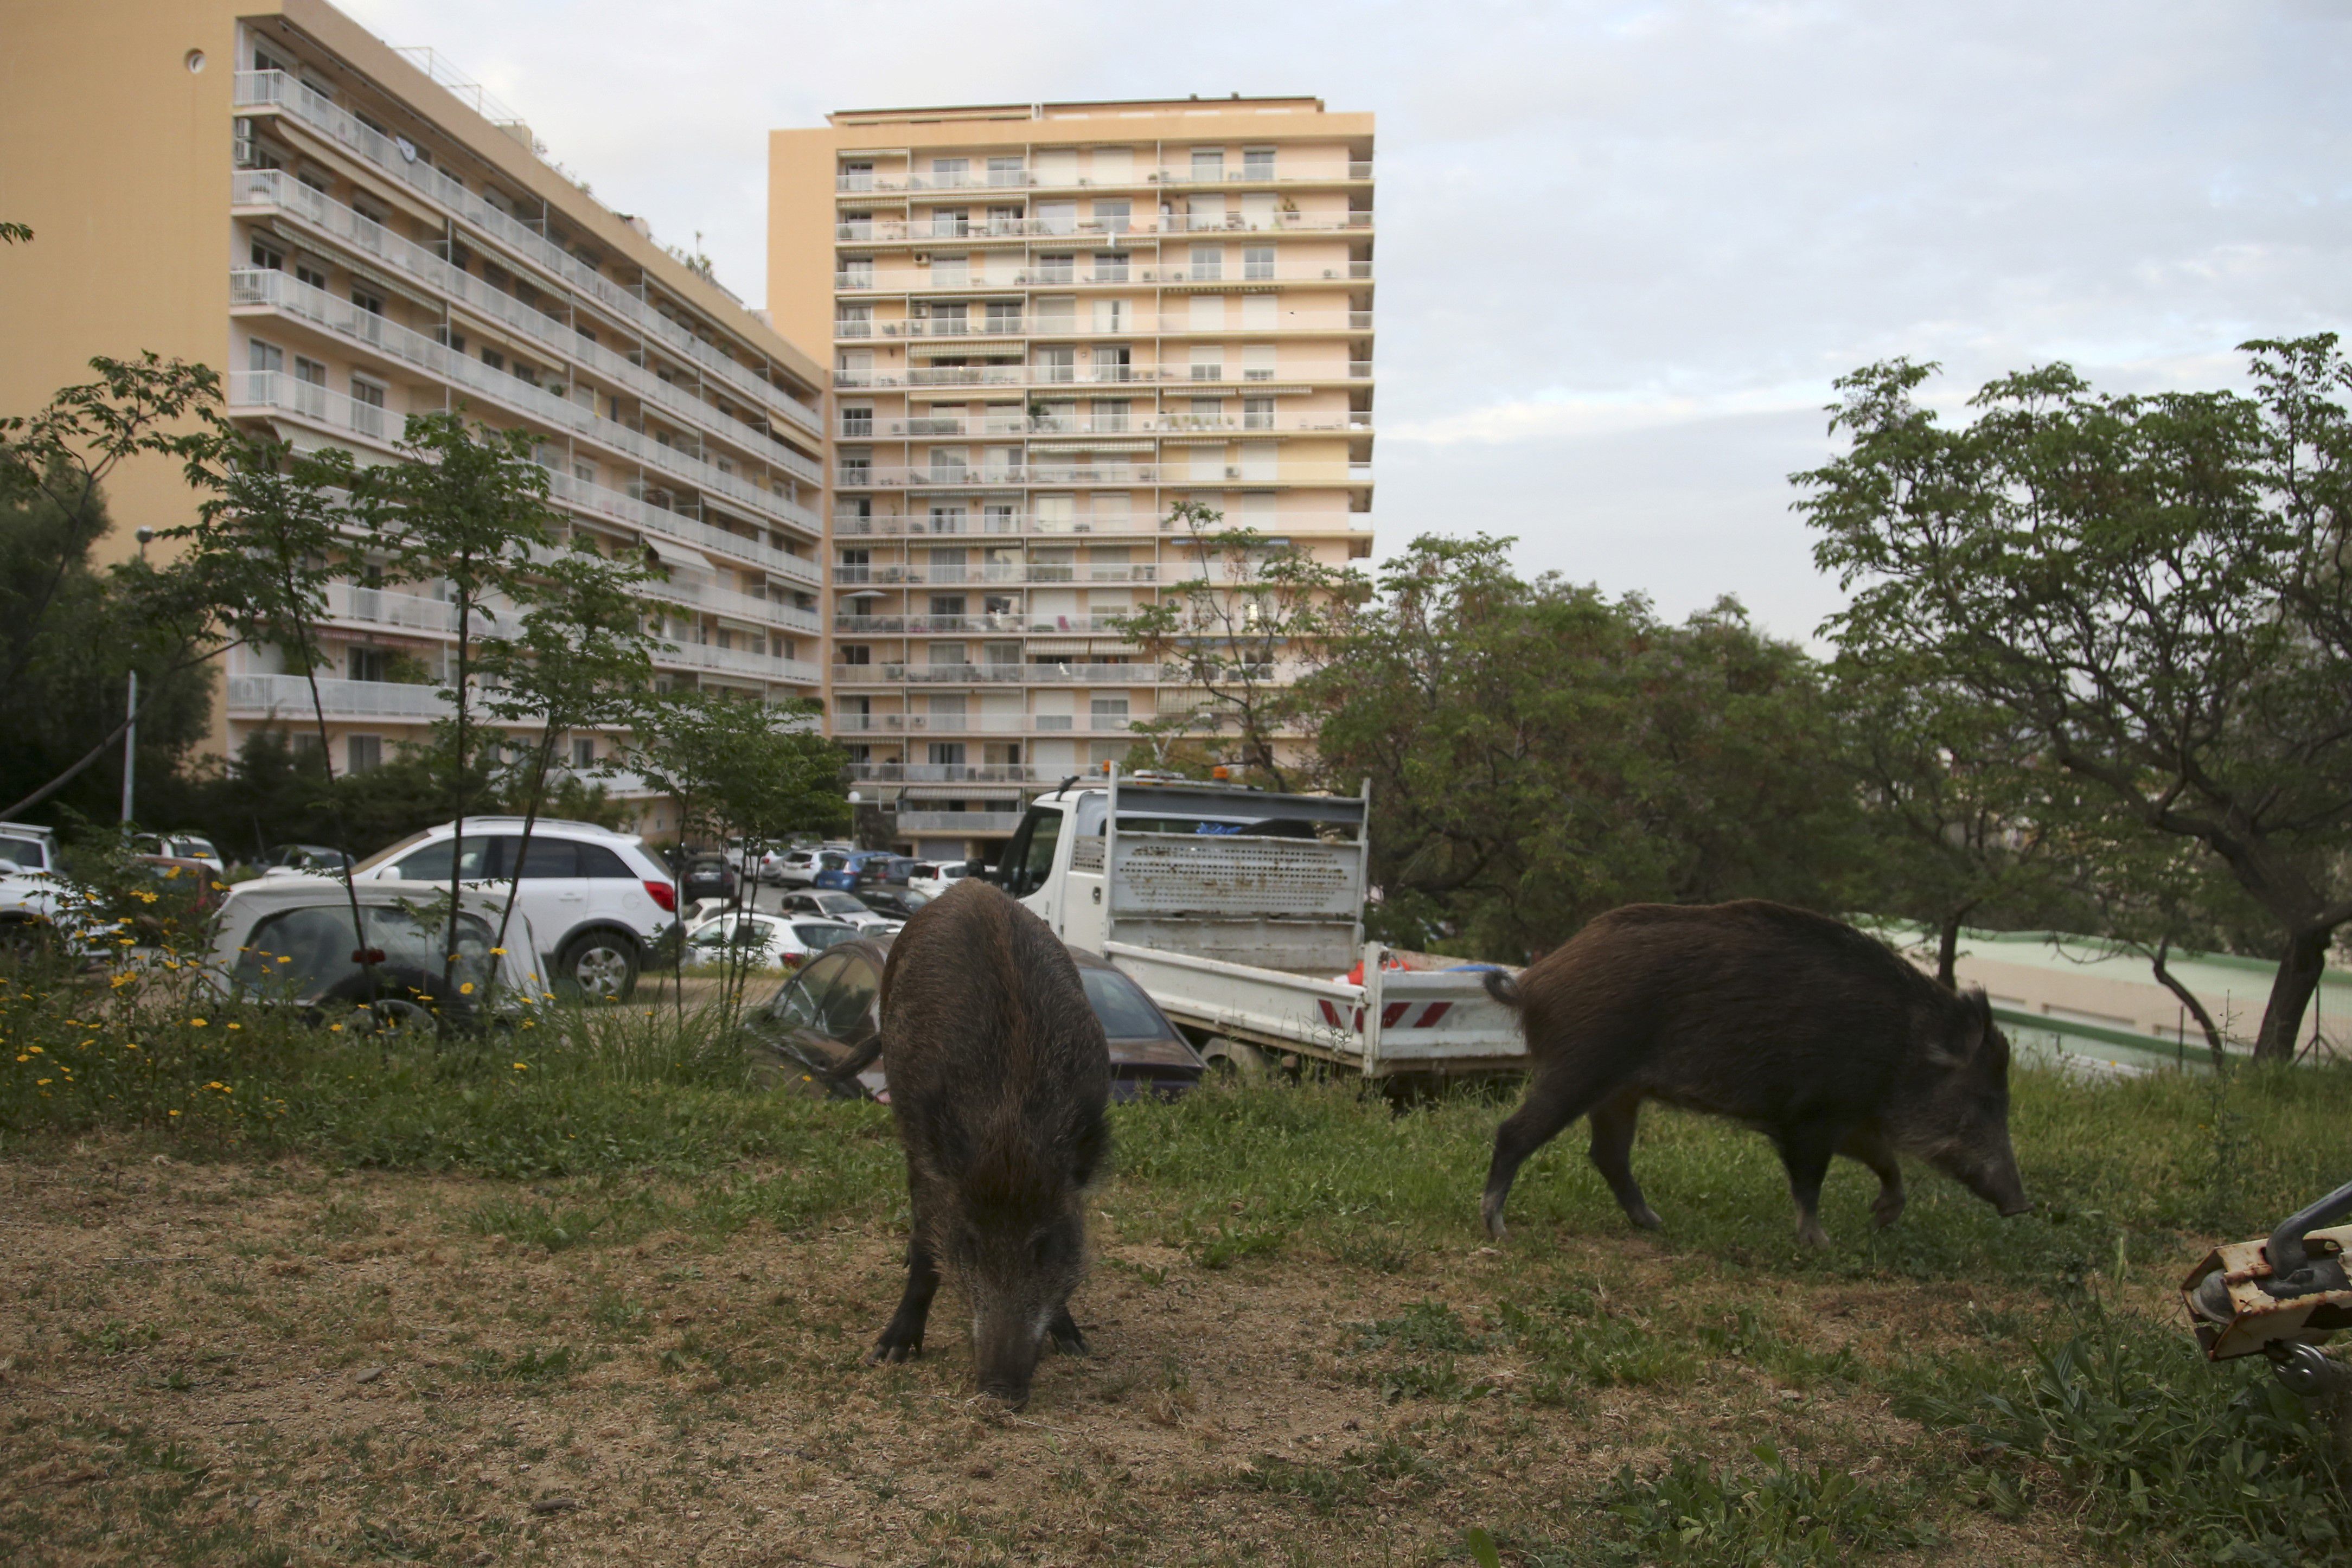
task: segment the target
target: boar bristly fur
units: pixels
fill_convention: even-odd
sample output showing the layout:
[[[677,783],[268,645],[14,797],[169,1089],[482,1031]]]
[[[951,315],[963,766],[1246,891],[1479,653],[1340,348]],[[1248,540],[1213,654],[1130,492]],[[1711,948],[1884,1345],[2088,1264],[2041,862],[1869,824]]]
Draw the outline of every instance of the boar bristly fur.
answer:
[[[929,1311],[943,1267],[955,1274],[971,1301],[975,1365],[981,1390],[1018,1408],[1026,1402],[1043,1341],[1076,1352],[1086,1344],[1067,1306],[1087,1264],[1083,1194],[1108,1153],[1108,1047],[1069,954],[1045,924],[992,885],[967,879],[915,915],[892,944],[881,991],[882,1058],[897,1126],[907,1156],[912,1222],[906,1292],[869,1359],[896,1362],[919,1355]]]
[[[1516,978],[1489,975],[1488,990],[1520,1010],[1532,1071],[1522,1106],[1499,1127],[1481,1210],[1489,1231],[1500,1237],[1507,1194],[1522,1162],[1579,1117],[1590,1117],[1591,1159],[1634,1224],[1659,1227],[1629,1166],[1640,1105],[1648,1098],[1733,1119],[1764,1131],[1779,1149],[1800,1216],[1799,1240],[1820,1246],[1819,1191],[1833,1154],[1859,1160],[1881,1178],[1874,1222],[1892,1224],[1906,1202],[1898,1154],[1913,1155],[1951,1176],[2009,1216],[2028,1209],[2007,1128],[2009,1047],[1981,991],[1958,996],[1870,936],[1836,920],[1760,900],[1710,906],[1628,905],[1605,914]]]

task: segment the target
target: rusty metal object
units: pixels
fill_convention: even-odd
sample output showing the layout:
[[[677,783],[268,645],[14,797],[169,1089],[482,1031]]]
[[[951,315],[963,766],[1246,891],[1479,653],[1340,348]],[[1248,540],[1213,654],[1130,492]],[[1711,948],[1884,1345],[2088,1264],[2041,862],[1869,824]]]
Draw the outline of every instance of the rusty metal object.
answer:
[[[2343,1258],[2352,1244],[2352,1223],[2329,1228],[2311,1230],[2302,1238],[2304,1253],[2321,1278],[2321,1287],[2283,1297],[2272,1294],[2273,1271],[2267,1237],[2224,1246],[2207,1255],[2183,1280],[2180,1291],[2192,1328],[2208,1358],[2215,1362],[2267,1352],[2272,1344],[2321,1345],[2336,1331],[2352,1328],[2352,1287],[2343,1270]]]

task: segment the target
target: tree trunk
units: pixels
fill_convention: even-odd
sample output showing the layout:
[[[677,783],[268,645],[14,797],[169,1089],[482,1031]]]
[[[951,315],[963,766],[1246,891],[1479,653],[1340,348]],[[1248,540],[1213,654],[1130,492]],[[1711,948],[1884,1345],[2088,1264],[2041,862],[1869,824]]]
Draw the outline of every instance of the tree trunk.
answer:
[[[2311,998],[2321,979],[2332,929],[2326,927],[2305,927],[2292,934],[2282,953],[2273,987],[2267,1001],[2253,1054],[2258,1062],[2291,1062],[2295,1059],[2299,1030]]]
[[[2207,1041],[2214,1068],[2219,1072],[2226,1068],[2226,1054],[2224,1039],[2216,1022],[2201,1001],[2170,972],[2168,963],[2169,936],[2161,940],[2152,958],[2153,974],[2159,983],[2171,991],[2199,1023]]]
[[[1962,913],[1953,913],[1943,921],[1939,929],[1937,977],[1946,988],[1957,991],[1956,967],[1957,951],[1962,923]]]

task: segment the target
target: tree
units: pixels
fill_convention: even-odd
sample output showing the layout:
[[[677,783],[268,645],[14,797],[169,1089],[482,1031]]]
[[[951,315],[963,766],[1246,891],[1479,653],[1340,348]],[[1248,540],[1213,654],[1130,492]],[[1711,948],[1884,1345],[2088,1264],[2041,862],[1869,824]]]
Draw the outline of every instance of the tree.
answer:
[[[1380,597],[1361,609],[1302,692],[1318,721],[1318,781],[1343,791],[1371,780],[1373,873],[1398,940],[1448,934],[1458,949],[1483,955],[1533,953],[1563,940],[1595,913],[1632,900],[1704,902],[1751,894],[1832,908],[1861,846],[1854,794],[1835,773],[1818,669],[1800,650],[1759,635],[1729,601],[1677,626],[1660,622],[1638,596],[1616,601],[1549,576],[1528,583],[1507,569],[1508,539],[1423,538],[1382,571]]]
[[[450,798],[454,825],[448,892],[450,946],[445,956],[444,985],[452,982],[461,881],[459,872],[469,748],[481,745],[475,722],[478,639],[503,628],[531,596],[532,551],[546,552],[557,514],[550,504],[547,474],[530,460],[534,440],[530,432],[471,423],[460,411],[408,416],[397,462],[358,470],[353,476],[352,508],[392,559],[394,577],[411,583],[445,582],[455,620],[456,640],[445,685],[451,702],[452,747],[457,771]]]
[[[691,689],[653,694],[639,706],[627,760],[651,786],[670,796],[679,808],[682,844],[692,833],[706,833],[723,846],[731,840],[742,840],[746,871],[764,849],[799,831],[831,831],[849,819],[845,787],[846,754],[818,732],[814,705],[800,702],[772,704],[719,689]],[[730,1021],[738,1007],[751,954],[747,946],[730,951],[721,988],[722,1008]],[[740,911],[744,884],[739,876],[737,912]]]
[[[1948,428],[1912,397],[1935,368],[1895,360],[1843,377],[1830,427],[1852,437],[1848,453],[1795,479],[1807,492],[1796,505],[1820,534],[1815,556],[1854,596],[1824,627],[1851,660],[1918,669],[2006,715],[2105,812],[2144,832],[2193,841],[2215,858],[2269,919],[2279,966],[2254,1045],[2258,1061],[2288,1061],[2333,935],[2352,915],[2352,647],[2344,622],[2347,420],[2335,398],[2351,379],[2332,337],[2248,344],[2255,392],[2101,395],[2063,365],[1998,379],[1972,398],[1973,423]]]
[[[2056,849],[2071,802],[2065,799],[2067,780],[2039,762],[2038,747],[2011,716],[1948,685],[1901,669],[1874,668],[1845,659],[1829,670],[1829,709],[1835,732],[1832,753],[1859,792],[1875,846],[1847,901],[1852,906],[1917,920],[1936,935],[1937,978],[1956,988],[1955,963],[1963,924],[2024,925],[2051,923],[2067,865]]]
[[[118,745],[132,722],[156,706],[185,702],[190,686],[181,677],[224,650],[215,622],[223,590],[188,562],[159,569],[125,563],[100,578],[88,568],[89,552],[109,527],[101,497],[106,480],[122,463],[142,456],[177,459],[198,483],[223,439],[217,375],[206,367],[146,353],[134,360],[92,359],[97,380],[63,388],[36,415],[0,417],[0,513],[9,523],[0,548],[0,692],[22,692],[43,647],[57,647],[55,611],[81,611],[70,645],[124,651],[121,643],[83,642],[96,628],[87,618],[95,582],[121,624],[135,630],[136,664],[150,692],[141,706],[42,784],[0,809],[0,820],[15,819],[52,797]],[[77,702],[74,715],[104,712],[105,707]]]
[[[1241,762],[1279,790],[1291,789],[1290,775],[1276,748],[1277,737],[1297,731],[1307,712],[1296,680],[1317,661],[1351,607],[1370,591],[1360,573],[1316,561],[1307,551],[1247,528],[1225,528],[1220,510],[1188,500],[1174,506],[1167,523],[1182,528],[1192,575],[1167,586],[1167,595],[1110,622],[1116,630],[1137,643],[1147,660],[1172,667],[1183,682],[1205,695],[1199,707],[1129,727],[1145,744],[1161,751],[1193,733],[1214,737],[1230,724],[1238,734]]]
[[[537,821],[545,803],[560,747],[577,729],[611,727],[625,723],[652,684],[651,653],[657,641],[645,630],[649,610],[634,591],[649,579],[644,570],[602,557],[575,538],[574,546],[539,569],[531,603],[512,637],[492,642],[484,648],[479,664],[488,684],[484,705],[490,716],[523,730],[537,728],[508,788],[520,797],[523,823],[509,880],[509,896],[494,945],[502,947]]]

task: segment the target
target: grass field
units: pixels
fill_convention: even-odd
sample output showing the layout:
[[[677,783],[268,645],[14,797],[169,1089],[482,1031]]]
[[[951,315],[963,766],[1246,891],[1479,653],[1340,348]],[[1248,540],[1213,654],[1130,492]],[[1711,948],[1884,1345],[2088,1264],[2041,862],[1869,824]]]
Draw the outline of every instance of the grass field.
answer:
[[[2327,1433],[2261,1368],[2206,1366],[2180,1328],[2170,1287],[2213,1240],[2250,1235],[2352,1172],[2352,1071],[2158,1079],[2100,1086],[2031,1075],[2017,1083],[2013,1133],[2037,1213],[2011,1222],[1925,1171],[1896,1228],[1868,1229],[1869,1176],[1841,1163],[1823,1207],[1833,1247],[1801,1254],[1777,1162],[1756,1134],[1672,1113],[1647,1120],[1634,1159],[1666,1233],[1631,1232],[1570,1134],[1529,1164],[1499,1247],[1476,1228],[1475,1196],[1501,1100],[1468,1092],[1402,1113],[1343,1083],[1229,1088],[1116,1111],[1117,1170],[1095,1197],[1097,1266],[1074,1307],[1095,1352],[1045,1364],[1032,1405],[1015,1418],[972,1400],[961,1308],[943,1301],[922,1363],[870,1370],[860,1360],[897,1296],[904,1186],[887,1110],[808,1099],[667,1008],[551,1015],[492,1040],[378,1046],[270,1019],[59,987],[0,989],[0,1197],[11,1222],[0,1264],[0,1556],[12,1563],[2352,1563],[2352,1515]]]

